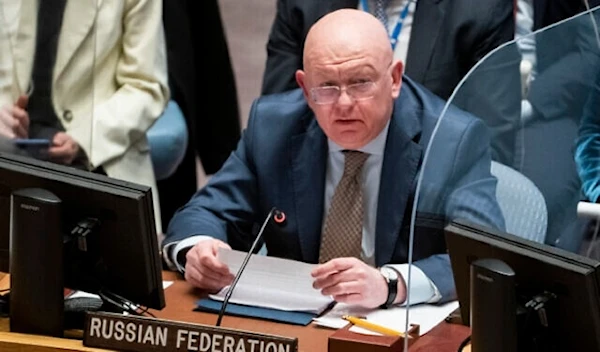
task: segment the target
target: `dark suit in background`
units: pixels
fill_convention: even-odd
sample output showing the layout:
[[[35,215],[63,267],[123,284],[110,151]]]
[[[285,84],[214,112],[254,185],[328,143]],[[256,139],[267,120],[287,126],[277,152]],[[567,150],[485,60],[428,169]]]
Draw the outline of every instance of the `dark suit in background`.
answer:
[[[187,0],[192,33],[192,43],[196,60],[195,80],[198,94],[196,101],[200,103],[197,110],[197,131],[196,148],[205,171],[209,175],[217,172],[235,148],[239,140],[241,131],[236,83],[233,69],[219,7],[217,0]],[[192,11],[195,7],[200,9],[197,13]]]
[[[585,222],[578,220],[576,211],[578,201],[582,199],[581,182],[577,173],[574,158],[574,149],[584,105],[599,68],[599,50],[590,16],[586,15],[564,23],[557,27],[548,28],[536,35],[536,77],[531,83],[527,97],[533,108],[533,114],[523,127],[524,155],[522,173],[531,179],[545,196],[548,210],[548,231],[545,242],[576,253],[579,249],[585,232]],[[534,30],[538,30],[576,15],[586,9],[582,0],[534,0]],[[600,0],[590,0],[590,7],[600,5]],[[596,13],[596,22],[600,19]]]
[[[495,197],[496,180],[490,174],[489,132],[481,121],[459,110],[451,109],[439,128],[427,165],[423,164],[424,153],[445,102],[408,79],[404,77],[400,95],[395,102],[387,136],[381,173],[375,233],[375,265],[406,263],[412,210],[418,175],[424,173],[418,206],[413,254],[415,263],[434,283],[442,296],[441,302],[455,298],[454,282],[443,235],[444,219],[462,218],[495,228],[503,228],[504,222]],[[196,235],[207,235],[229,243],[233,249],[248,251],[256,235],[255,230],[273,206],[285,212],[287,221],[283,230],[264,234],[268,255],[314,263],[318,261],[321,236],[328,151],[327,138],[306,102],[301,89],[282,94],[263,97],[253,103],[247,128],[236,150],[205,188],[199,191],[190,202],[175,215],[169,226],[164,245]]]
[[[586,10],[584,0],[533,0],[534,16],[534,20],[533,29],[534,31],[556,23]],[[590,9],[600,5],[600,0],[589,0]]]
[[[579,118],[583,104],[587,96],[589,84],[595,76],[593,68],[590,64],[590,57],[597,47],[591,22],[588,17],[561,24],[561,27],[536,35],[537,76],[530,88],[529,99],[541,118],[548,120],[563,117],[566,111],[571,111]],[[582,0],[534,0],[534,31],[556,23],[576,15],[586,9]],[[600,0],[590,0],[590,6],[600,5]],[[586,81],[584,85],[579,83]]]
[[[235,147],[240,136],[240,125],[236,85],[217,0],[199,1],[170,0],[163,2],[163,21],[166,35],[169,75],[172,97],[180,106],[185,115],[189,133],[189,141],[185,156],[175,173],[167,179],[158,182],[163,223],[167,225],[176,209],[184,205],[197,190],[196,155],[198,155],[207,174],[213,174],[219,169]]]
[[[443,99],[448,99],[459,82],[479,60],[496,47],[513,39],[515,26],[513,1],[505,0],[419,0],[416,5],[405,66],[405,74]],[[267,59],[262,88],[263,94],[280,92],[297,87],[293,73],[302,67],[302,56],[305,37],[311,25],[325,14],[343,8],[357,8],[359,0],[278,0],[276,17],[272,26],[267,46]],[[505,74],[496,77],[492,80],[480,80],[468,90],[490,92],[474,102],[461,99],[454,104],[483,119],[492,130],[493,159],[512,166],[514,157],[515,133],[520,112],[519,55],[515,48],[509,62],[502,62],[503,66],[513,64],[513,70],[505,69]]]

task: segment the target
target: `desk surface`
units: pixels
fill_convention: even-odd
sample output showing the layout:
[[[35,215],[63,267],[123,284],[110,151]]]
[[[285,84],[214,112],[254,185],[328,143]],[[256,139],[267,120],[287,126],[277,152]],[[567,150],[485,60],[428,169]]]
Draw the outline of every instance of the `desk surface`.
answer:
[[[225,316],[221,326],[243,330],[299,338],[299,352],[312,352],[327,351],[327,339],[334,331],[310,325],[306,327],[276,323],[262,320]],[[216,321],[216,315],[212,314],[193,311],[196,301],[201,293],[186,282],[173,272],[163,272],[163,279],[174,282],[165,292],[166,306],[162,311],[150,310],[157,318],[202,324],[213,325]],[[30,351],[38,352],[57,351],[101,351],[84,347],[81,341],[10,333],[7,319],[0,319],[0,350],[13,352]],[[423,336],[410,348],[410,352],[420,352],[429,351],[442,352],[446,351],[455,352],[463,340],[469,335],[470,331],[467,327],[445,323],[441,323],[427,334]],[[0,289],[8,287],[8,277],[3,277],[0,272]]]
[[[272,322],[256,319],[225,316],[222,321],[222,326],[236,329],[299,338],[299,352],[310,352],[327,351],[327,340],[334,330],[319,327],[312,325],[306,327]],[[212,325],[216,322],[216,314],[192,311],[201,292],[179,278],[177,274],[170,272],[164,272],[164,280],[175,281],[166,291],[166,307],[160,311],[151,310],[158,318]],[[450,324],[443,322],[418,340],[410,349],[411,352],[417,352],[431,351],[442,352],[446,351],[456,352],[461,343],[470,333],[470,329],[461,325]]]

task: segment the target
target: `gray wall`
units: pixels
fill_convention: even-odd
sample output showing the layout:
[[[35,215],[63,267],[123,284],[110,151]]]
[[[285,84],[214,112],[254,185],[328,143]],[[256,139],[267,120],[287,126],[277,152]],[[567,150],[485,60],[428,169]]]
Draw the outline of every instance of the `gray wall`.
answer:
[[[260,94],[260,88],[266,55],[266,44],[268,33],[274,17],[276,0],[219,0],[222,18],[226,28],[226,33],[231,57],[233,61],[240,104],[240,115],[244,127],[252,100]]]

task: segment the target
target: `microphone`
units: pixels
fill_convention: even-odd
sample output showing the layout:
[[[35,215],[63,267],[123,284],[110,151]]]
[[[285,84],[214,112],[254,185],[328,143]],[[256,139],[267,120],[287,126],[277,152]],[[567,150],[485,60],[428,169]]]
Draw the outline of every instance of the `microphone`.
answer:
[[[224,299],[217,319],[216,326],[219,327],[225,312],[226,308],[234,289],[238,282],[251,256],[254,252],[263,235],[264,232],[269,222],[272,218],[278,226],[284,226],[286,221],[286,217],[285,213],[275,208],[272,208],[266,217],[250,249],[247,253],[235,277],[226,294]]]

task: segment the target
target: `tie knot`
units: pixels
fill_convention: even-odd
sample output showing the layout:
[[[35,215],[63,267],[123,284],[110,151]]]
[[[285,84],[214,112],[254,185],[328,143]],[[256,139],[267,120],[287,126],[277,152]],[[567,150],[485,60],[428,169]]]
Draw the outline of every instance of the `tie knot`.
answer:
[[[365,162],[369,155],[370,154],[358,151],[348,150],[344,150],[343,152],[345,156],[344,176],[355,177],[360,171]]]

